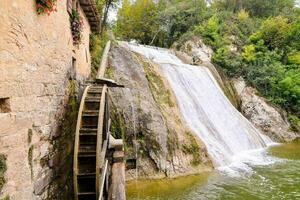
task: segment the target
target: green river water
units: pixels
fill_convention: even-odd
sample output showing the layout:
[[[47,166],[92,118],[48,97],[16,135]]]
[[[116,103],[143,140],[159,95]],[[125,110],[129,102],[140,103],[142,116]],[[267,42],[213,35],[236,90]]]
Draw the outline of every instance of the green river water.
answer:
[[[182,178],[174,179],[150,181],[133,181],[127,184],[127,200],[200,200],[204,199],[211,200],[280,200],[300,200],[300,143],[291,143],[270,147],[268,150],[268,155],[279,159],[273,164],[261,166],[257,165],[252,167],[251,173],[242,173],[238,176],[230,176],[216,172],[194,176],[190,176]]]

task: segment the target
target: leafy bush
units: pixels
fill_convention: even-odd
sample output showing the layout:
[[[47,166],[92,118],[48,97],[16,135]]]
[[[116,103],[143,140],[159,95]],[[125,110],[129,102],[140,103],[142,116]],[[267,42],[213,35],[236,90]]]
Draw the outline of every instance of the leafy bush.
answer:
[[[277,16],[279,17],[270,18],[266,20],[262,23],[262,25],[258,31],[252,36],[252,41],[254,42],[261,39],[265,42],[265,45],[269,47],[271,49],[279,48],[283,48],[288,43],[288,39],[290,34],[291,26],[292,25],[288,23],[288,19],[281,16]]]
[[[297,117],[293,115],[289,115],[288,119],[290,123],[290,129],[293,131],[300,132],[300,119]]]
[[[230,51],[231,50],[227,47],[224,47],[217,49],[217,51],[213,54],[212,61],[219,66],[225,71],[225,73],[231,77],[237,77],[241,75],[243,70],[242,67],[242,60],[240,56]]]

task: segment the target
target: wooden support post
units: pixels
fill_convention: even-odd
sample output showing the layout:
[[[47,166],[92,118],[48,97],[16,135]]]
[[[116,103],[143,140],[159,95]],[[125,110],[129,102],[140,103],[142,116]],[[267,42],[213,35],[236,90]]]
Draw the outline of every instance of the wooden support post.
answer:
[[[111,182],[109,192],[109,200],[126,200],[125,189],[125,171],[124,152],[122,151],[115,151],[114,154],[113,158],[114,162],[112,166]]]

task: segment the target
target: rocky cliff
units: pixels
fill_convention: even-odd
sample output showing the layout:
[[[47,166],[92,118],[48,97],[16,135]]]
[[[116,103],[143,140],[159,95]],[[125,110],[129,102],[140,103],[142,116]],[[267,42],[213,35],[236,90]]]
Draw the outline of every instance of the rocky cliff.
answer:
[[[300,136],[300,134],[294,132],[290,130],[290,125],[287,119],[286,114],[280,109],[275,107],[268,103],[268,101],[262,97],[258,95],[258,92],[254,88],[247,86],[244,80],[242,78],[234,80],[234,85],[238,95],[241,101],[241,110],[245,117],[249,119],[260,131],[268,136],[275,141],[283,142],[284,141],[291,141],[295,139]]]
[[[113,107],[113,118],[117,123],[112,123],[112,131],[115,136],[122,137],[126,140],[126,154],[128,158],[137,158],[137,170],[127,170],[127,179],[135,178],[137,175],[139,178],[148,177],[154,178],[171,177],[195,173],[210,170],[212,166],[206,150],[204,146],[185,125],[182,120],[176,102],[175,98],[168,84],[161,75],[158,67],[153,63],[139,55],[132,53],[123,45],[115,45],[111,50],[107,75],[115,80],[119,83],[125,85],[125,89],[114,89],[110,90]]]

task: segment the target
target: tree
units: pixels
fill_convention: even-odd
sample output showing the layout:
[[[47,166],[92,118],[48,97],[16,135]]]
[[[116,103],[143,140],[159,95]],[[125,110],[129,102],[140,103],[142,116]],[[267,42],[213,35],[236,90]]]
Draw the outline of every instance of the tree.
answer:
[[[255,42],[262,39],[265,43],[270,49],[281,48],[285,47],[288,42],[291,30],[291,25],[292,24],[288,23],[288,19],[281,16],[278,16],[273,18],[269,18],[262,23],[262,25],[257,32],[252,35],[250,39]]]
[[[281,12],[281,15],[284,10],[289,10],[293,8],[295,3],[294,0],[215,0],[214,2],[214,6],[218,9],[223,9],[228,10],[233,12],[237,12],[243,8],[244,9],[248,11],[249,11],[252,16],[258,16],[262,17],[273,16],[279,15]]]
[[[243,8],[250,12],[251,15],[254,16],[266,17],[269,16],[276,16],[280,14],[286,9],[291,10],[294,6],[294,0],[242,0],[243,2]]]
[[[138,0],[131,4],[128,0],[124,0],[122,7],[118,13],[118,19],[116,23],[115,32],[117,36],[125,40],[130,40],[134,39],[141,43],[146,44],[156,44],[155,40],[156,40],[161,28],[160,24],[161,22],[159,15],[161,7],[161,4],[155,3],[151,0]]]
[[[111,8],[116,6],[116,2],[117,4],[118,0],[105,0],[104,10],[103,15],[102,22],[100,28],[100,34],[102,34],[107,24],[108,13]]]

